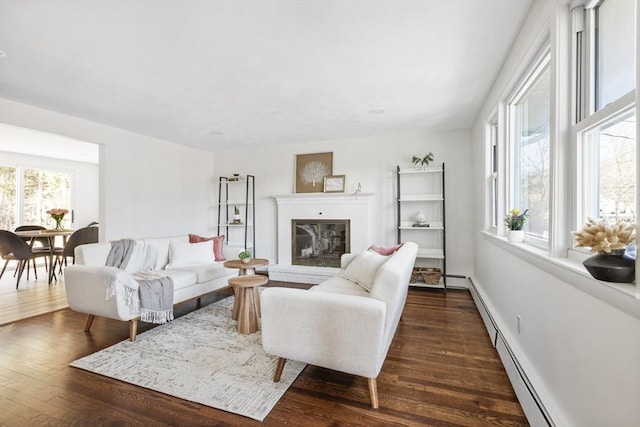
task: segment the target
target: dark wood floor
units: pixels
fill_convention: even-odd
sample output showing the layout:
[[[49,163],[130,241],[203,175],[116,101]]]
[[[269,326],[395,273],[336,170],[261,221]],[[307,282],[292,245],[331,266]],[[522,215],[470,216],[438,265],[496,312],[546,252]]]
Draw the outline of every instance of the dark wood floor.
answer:
[[[469,293],[463,290],[449,290],[446,295],[442,291],[411,288],[402,320],[378,380],[380,410],[371,410],[366,379],[311,366],[307,366],[263,423],[141,388],[67,366],[69,362],[114,344],[128,337],[127,323],[96,318],[90,334],[83,334],[85,316],[66,309],[28,319],[0,327],[0,426],[150,426],[163,425],[186,426],[212,425],[219,426],[254,425],[331,426],[523,426],[527,423],[495,350],[492,346]],[[194,300],[176,306],[178,317],[197,308]],[[203,297],[203,303],[208,304],[228,295],[224,293]],[[141,324],[141,331],[149,329],[149,325]]]

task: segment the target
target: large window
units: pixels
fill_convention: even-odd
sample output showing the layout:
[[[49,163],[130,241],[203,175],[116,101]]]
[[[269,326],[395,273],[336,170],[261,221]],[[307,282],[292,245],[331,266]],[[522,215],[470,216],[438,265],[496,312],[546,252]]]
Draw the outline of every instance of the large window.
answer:
[[[12,230],[19,225],[41,225],[49,228],[54,225],[46,211],[53,208],[65,208],[71,210],[71,180],[72,176],[70,172],[8,166],[0,166],[0,217],[0,228]],[[71,215],[65,217],[64,226],[70,228]]]
[[[596,110],[599,110],[635,88],[635,40],[634,36],[635,24],[634,0],[604,0],[594,9],[596,30],[595,31],[595,54],[596,58],[595,65]]]
[[[615,115],[604,122],[579,133],[578,137],[583,155],[583,168],[582,179],[584,195],[582,210],[582,217],[603,219],[611,223],[622,221],[636,223],[636,130],[635,109]]]
[[[510,135],[512,151],[512,194],[509,207],[523,210],[528,209],[530,214],[530,219],[525,225],[525,230],[529,235],[547,239],[549,227],[549,176],[550,154],[550,81],[549,58],[547,54],[535,71],[523,84],[510,104],[509,113],[512,130]]]
[[[582,56],[591,57],[583,69],[577,68],[576,80],[592,81],[574,96],[579,100],[591,99],[596,101],[583,106],[584,117],[577,117],[572,136],[576,144],[577,161],[577,196],[574,229],[579,229],[589,218],[606,220],[610,223],[636,221],[636,113],[635,109],[636,47],[636,14],[634,0],[602,0],[584,11],[585,24],[579,32],[585,32],[592,45],[584,45],[585,52],[576,52],[576,59]],[[590,56],[586,52],[594,52]]]

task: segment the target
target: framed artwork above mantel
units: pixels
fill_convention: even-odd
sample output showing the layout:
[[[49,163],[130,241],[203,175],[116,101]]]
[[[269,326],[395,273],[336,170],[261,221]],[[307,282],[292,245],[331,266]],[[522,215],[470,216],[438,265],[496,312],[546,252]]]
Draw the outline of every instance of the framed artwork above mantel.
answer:
[[[327,152],[323,153],[303,154],[296,155],[295,180],[295,193],[320,193],[324,192],[324,178],[327,176],[332,176],[333,170],[333,152]]]
[[[325,176],[324,181],[324,193],[343,193],[345,190],[345,175],[333,175],[329,176]]]

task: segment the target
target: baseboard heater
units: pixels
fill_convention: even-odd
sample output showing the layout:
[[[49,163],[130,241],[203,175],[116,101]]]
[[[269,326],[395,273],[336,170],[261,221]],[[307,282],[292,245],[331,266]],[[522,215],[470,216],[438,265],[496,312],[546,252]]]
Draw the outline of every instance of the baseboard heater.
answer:
[[[554,423],[540,398],[504,337],[482,297],[475,286],[472,279],[469,276],[469,289],[487,329],[492,342],[498,353],[512,385],[529,423],[533,427],[542,426],[556,427]]]

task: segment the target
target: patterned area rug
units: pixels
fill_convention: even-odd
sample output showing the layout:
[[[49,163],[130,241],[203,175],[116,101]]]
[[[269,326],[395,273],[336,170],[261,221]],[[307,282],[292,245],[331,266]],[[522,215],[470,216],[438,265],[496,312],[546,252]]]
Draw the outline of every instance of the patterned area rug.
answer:
[[[135,342],[125,341],[70,363],[72,366],[156,391],[261,421],[266,417],[306,365],[300,362],[288,361],[279,383],[272,382],[278,357],[266,355],[262,347],[260,332],[248,335],[241,335],[236,332],[236,322],[231,319],[233,297],[229,297],[139,335]]]

